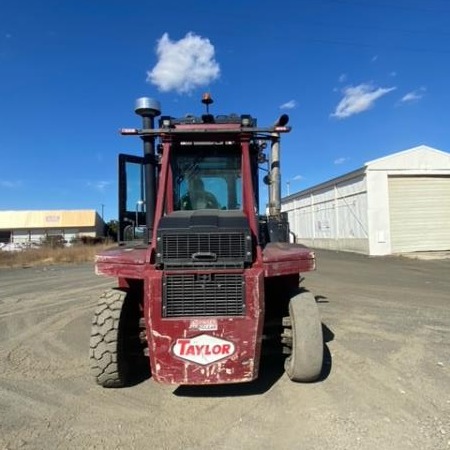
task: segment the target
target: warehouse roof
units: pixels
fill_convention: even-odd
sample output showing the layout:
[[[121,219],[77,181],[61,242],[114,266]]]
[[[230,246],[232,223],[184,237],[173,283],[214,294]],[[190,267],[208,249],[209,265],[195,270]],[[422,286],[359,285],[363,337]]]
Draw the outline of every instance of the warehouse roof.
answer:
[[[95,210],[48,210],[44,211],[0,211],[0,229],[45,229],[52,228],[85,227],[92,227],[96,225],[98,215]]]
[[[433,171],[439,171],[445,173],[450,173],[450,153],[443,151],[424,145],[415,147],[388,155],[365,163],[364,166],[357,169],[303,190],[282,198],[282,203],[284,203],[315,191],[327,188],[332,185],[352,179],[364,173],[369,170],[410,170]]]
[[[404,169],[411,170],[415,169],[420,170],[438,170],[442,169],[446,170],[450,170],[450,153],[445,152],[425,145],[421,145],[416,147],[388,155],[365,163],[365,166],[372,170],[381,170]]]

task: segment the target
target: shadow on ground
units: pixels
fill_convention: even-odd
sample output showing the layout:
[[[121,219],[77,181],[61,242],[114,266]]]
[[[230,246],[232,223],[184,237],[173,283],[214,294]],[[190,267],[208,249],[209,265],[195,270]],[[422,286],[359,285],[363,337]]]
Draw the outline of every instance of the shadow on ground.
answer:
[[[281,349],[267,343],[266,342],[263,346],[260,364],[259,376],[255,381],[248,383],[231,384],[227,385],[197,386],[180,386],[174,390],[174,395],[184,397],[222,397],[245,396],[260,395],[266,393],[284,374],[284,362],[286,355],[281,354]],[[327,344],[333,340],[335,336],[333,332],[322,322],[322,329],[324,342],[322,371],[318,379],[312,383],[319,383],[325,381],[331,373],[332,367],[332,357]]]
[[[179,386],[173,391],[174,395],[182,397],[223,397],[244,396],[261,395],[268,391],[284,374],[284,362],[287,356],[282,353],[282,349],[281,345],[276,345],[268,341],[264,341],[263,344],[258,378],[254,382],[220,385],[196,386]],[[325,381],[329,376],[332,370],[332,356],[327,344],[335,339],[335,334],[327,325],[322,322],[322,331],[324,344],[323,353],[323,363],[321,373],[318,379],[311,383],[319,383]],[[130,387],[141,383],[149,379],[151,374],[147,364],[142,365],[128,385]],[[326,297],[319,295],[315,297],[317,303],[329,303]]]
[[[323,362],[322,369],[321,373],[319,377],[315,382],[322,382],[326,380],[329,376],[332,370],[332,357],[331,353],[327,344],[334,340],[335,335],[327,326],[327,325],[322,322],[322,329],[324,345]]]
[[[127,382],[126,387],[132,387],[142,383],[150,379],[151,375],[150,365],[147,358],[139,361],[133,369],[132,373],[130,373],[129,378]]]

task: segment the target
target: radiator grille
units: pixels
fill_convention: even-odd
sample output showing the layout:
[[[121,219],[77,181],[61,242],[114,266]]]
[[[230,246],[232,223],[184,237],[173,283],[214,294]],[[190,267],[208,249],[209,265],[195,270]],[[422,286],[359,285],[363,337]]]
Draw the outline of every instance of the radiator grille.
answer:
[[[210,253],[215,255],[218,261],[231,260],[239,260],[243,261],[248,257],[247,252],[248,243],[244,233],[182,233],[178,234],[162,234],[162,260],[165,262],[185,260],[191,260],[193,255],[197,253]]]
[[[244,279],[242,275],[238,274],[170,274],[163,277],[163,317],[219,316],[239,316],[245,313]]]

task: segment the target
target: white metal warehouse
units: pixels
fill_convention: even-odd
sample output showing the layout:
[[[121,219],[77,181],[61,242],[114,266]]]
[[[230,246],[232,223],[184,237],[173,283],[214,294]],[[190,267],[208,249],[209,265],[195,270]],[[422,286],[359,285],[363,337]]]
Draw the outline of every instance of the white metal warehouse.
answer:
[[[99,215],[95,210],[51,210],[49,211],[0,211],[0,242],[24,243],[31,242],[39,242],[51,236],[59,236],[69,242],[74,239],[84,236],[94,237],[103,236],[104,225],[103,221]]]
[[[359,169],[284,198],[282,202],[282,210],[287,212],[291,228],[297,237],[297,241],[312,247],[351,251],[374,255],[383,255],[421,251],[437,251],[450,250],[450,154],[421,144],[417,147],[389,155],[369,162]]]

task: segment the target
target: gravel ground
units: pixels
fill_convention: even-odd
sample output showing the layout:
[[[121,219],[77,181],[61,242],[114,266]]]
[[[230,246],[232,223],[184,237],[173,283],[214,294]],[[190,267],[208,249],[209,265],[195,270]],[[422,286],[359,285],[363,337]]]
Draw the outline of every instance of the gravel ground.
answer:
[[[322,380],[311,384],[295,384],[289,381],[278,358],[268,356],[263,360],[260,379],[254,383],[230,386],[186,387],[160,386],[151,379],[126,389],[106,390],[95,385],[89,374],[87,357],[91,318],[99,294],[115,281],[96,277],[90,265],[19,269],[0,269],[0,448],[61,449],[71,448],[84,449],[211,449],[450,449],[450,260],[429,261],[398,257],[374,258],[347,253],[317,251],[318,271],[305,275],[304,285],[316,295],[324,326],[327,356]]]

